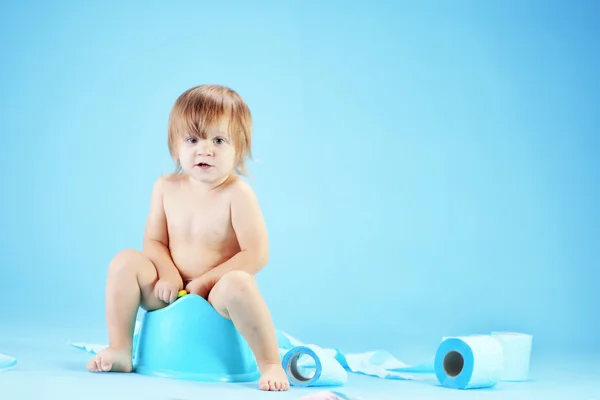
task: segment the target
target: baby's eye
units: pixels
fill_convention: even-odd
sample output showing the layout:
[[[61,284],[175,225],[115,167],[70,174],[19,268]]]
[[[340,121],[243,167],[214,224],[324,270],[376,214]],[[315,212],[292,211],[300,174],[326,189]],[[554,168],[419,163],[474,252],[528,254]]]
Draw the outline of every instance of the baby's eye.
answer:
[[[191,144],[195,144],[196,143],[196,139],[191,137],[188,137],[186,140],[187,142]]]
[[[221,144],[225,142],[226,141],[222,138],[215,138],[214,141],[216,144]]]

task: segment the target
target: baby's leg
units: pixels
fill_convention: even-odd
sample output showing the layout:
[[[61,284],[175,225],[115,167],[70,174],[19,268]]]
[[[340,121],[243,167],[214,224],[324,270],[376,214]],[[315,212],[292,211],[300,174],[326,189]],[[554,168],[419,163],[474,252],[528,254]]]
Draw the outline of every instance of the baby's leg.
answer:
[[[289,390],[289,382],[282,367],[278,347],[275,330],[267,305],[259,291],[253,276],[243,271],[238,270],[227,273],[215,284],[208,297],[209,301],[217,311],[226,318],[231,319],[238,330],[247,341],[255,356],[260,370],[261,376],[258,387],[263,390]]]
[[[157,280],[157,272],[152,262],[140,252],[135,250],[125,250],[118,253],[111,262],[109,266],[106,287],[106,318],[109,340],[109,347],[99,353],[87,363],[87,369],[93,372],[111,371],[120,372],[130,372],[132,368],[132,343],[135,320],[140,305],[149,310],[161,308],[167,305],[153,295],[154,286]]]

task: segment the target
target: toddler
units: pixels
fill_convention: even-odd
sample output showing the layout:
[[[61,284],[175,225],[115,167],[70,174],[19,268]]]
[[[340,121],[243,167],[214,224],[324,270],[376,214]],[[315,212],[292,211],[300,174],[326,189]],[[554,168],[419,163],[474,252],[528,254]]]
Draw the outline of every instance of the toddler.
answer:
[[[237,175],[245,175],[245,160],[251,157],[252,117],[248,107],[238,93],[226,87],[215,85],[203,85],[187,90],[177,99],[170,114],[168,132],[168,148],[177,168],[175,173],[160,177],[154,184],[141,252],[130,249],[119,252],[110,262],[106,286],[106,316],[110,346],[88,361],[87,369],[93,372],[111,371],[132,372],[132,337],[138,306],[148,311],[160,309],[175,301],[181,288],[204,297],[220,315],[231,320],[252,349],[258,364],[261,376],[258,385],[261,390],[281,391],[289,389],[289,383],[281,365],[274,325],[267,307],[253,276],[267,264],[269,253],[266,227],[254,190]]]

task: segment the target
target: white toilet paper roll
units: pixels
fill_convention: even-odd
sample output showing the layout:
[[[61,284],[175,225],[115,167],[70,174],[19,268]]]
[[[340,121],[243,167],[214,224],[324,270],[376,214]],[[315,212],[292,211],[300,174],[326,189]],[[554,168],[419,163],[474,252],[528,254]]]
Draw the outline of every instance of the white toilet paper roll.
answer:
[[[497,339],[502,345],[504,357],[504,366],[500,378],[501,381],[512,381],[514,382],[525,381],[529,379],[529,375],[531,352],[533,336],[529,334],[514,332],[492,332],[491,335]]]

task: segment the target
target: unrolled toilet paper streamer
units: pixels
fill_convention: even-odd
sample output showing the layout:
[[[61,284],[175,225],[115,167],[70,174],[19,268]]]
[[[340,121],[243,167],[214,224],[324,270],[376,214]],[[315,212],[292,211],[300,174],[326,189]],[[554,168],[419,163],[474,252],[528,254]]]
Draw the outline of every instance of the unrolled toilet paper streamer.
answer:
[[[14,357],[3,354],[0,354],[0,371],[2,371],[10,369],[14,367],[17,363],[17,359]]]
[[[436,352],[434,364],[435,374],[439,382],[443,387],[455,389],[471,389],[490,388],[496,385],[500,379],[503,368],[503,350],[500,341],[490,335],[474,335],[470,336],[450,337],[443,339]]]
[[[295,346],[284,354],[282,361],[282,365],[292,386],[339,386],[343,385],[347,382],[348,376],[347,372],[341,364],[334,358],[320,352],[318,347],[309,345]]]
[[[351,397],[343,393],[335,391],[321,391],[323,392],[313,393],[299,399],[300,400],[361,400],[361,398],[355,397]]]
[[[528,334],[513,332],[492,332],[491,336],[499,341],[503,350],[503,369],[499,380],[506,381],[518,382],[527,381],[529,377],[530,362],[533,337]]]

